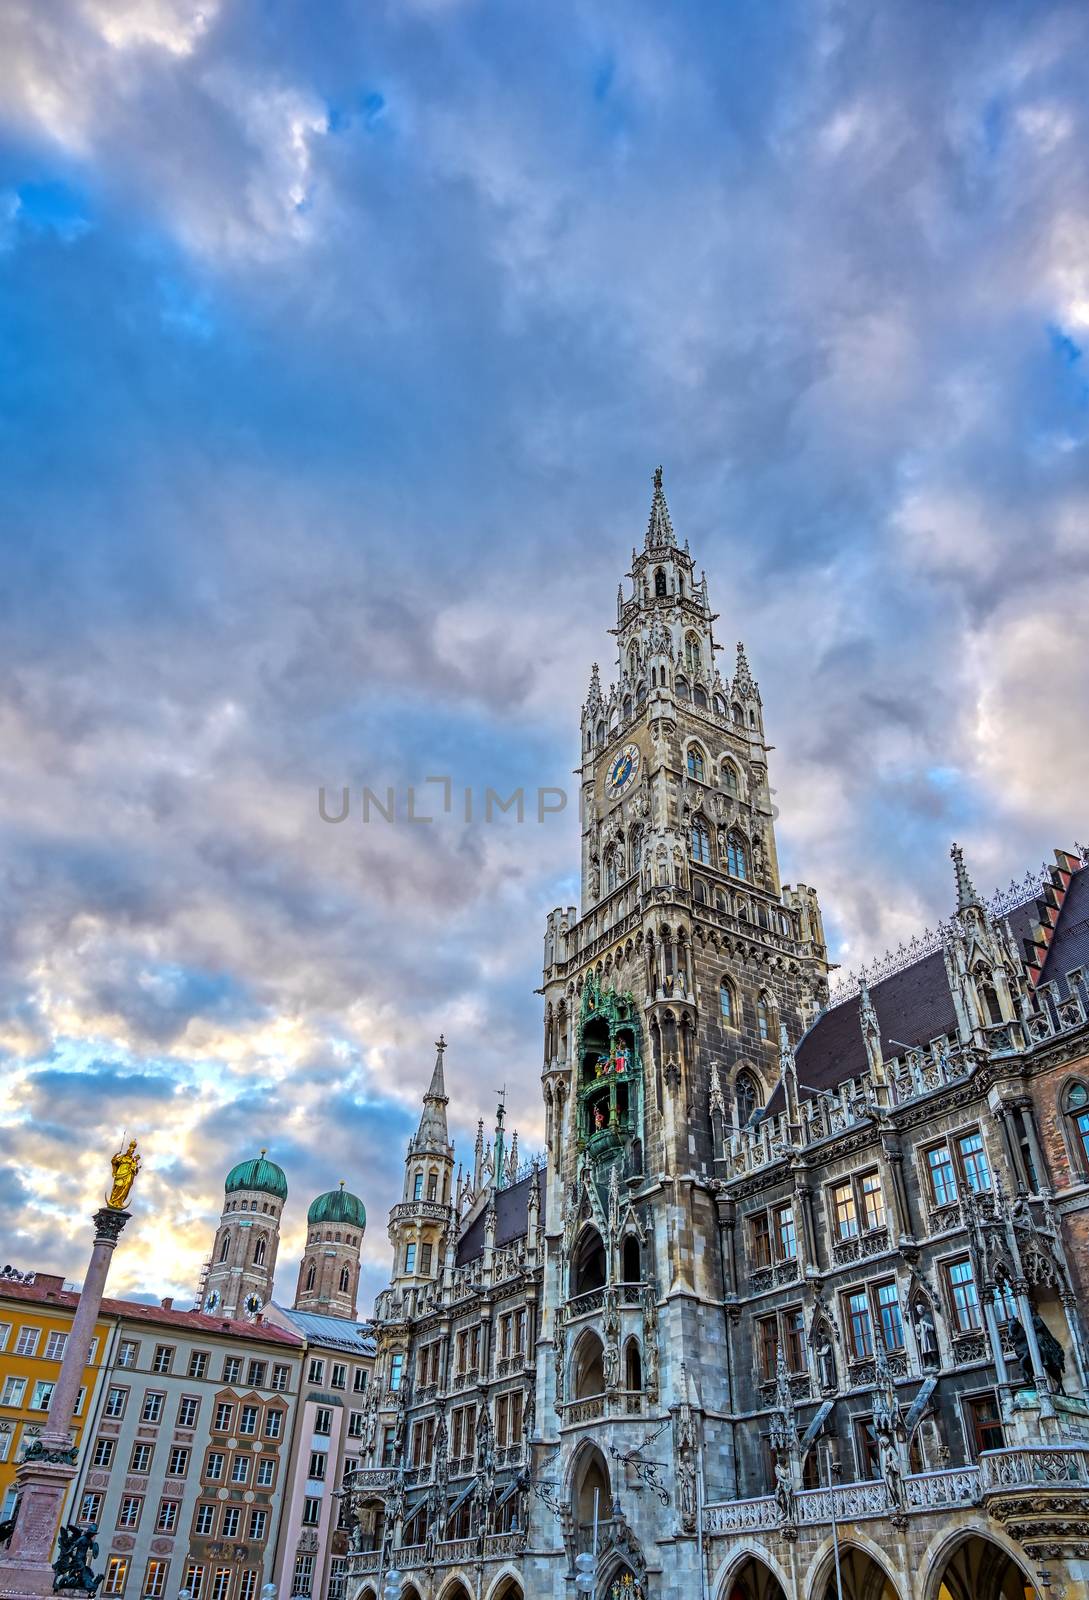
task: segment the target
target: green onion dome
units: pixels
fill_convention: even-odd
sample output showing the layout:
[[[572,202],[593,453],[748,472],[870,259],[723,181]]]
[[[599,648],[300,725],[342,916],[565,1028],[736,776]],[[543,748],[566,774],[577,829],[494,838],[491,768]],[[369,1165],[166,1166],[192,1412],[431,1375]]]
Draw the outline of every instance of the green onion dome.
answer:
[[[310,1205],[307,1219],[309,1224],[329,1223],[351,1225],[361,1230],[366,1229],[366,1210],[358,1197],[346,1190],[342,1182],[338,1189],[319,1195]]]
[[[257,1191],[267,1193],[283,1201],[287,1199],[288,1189],[286,1177],[282,1169],[276,1164],[266,1159],[266,1153],[263,1148],[258,1157],[239,1163],[230,1170],[225,1181],[225,1190],[227,1194],[240,1191]]]

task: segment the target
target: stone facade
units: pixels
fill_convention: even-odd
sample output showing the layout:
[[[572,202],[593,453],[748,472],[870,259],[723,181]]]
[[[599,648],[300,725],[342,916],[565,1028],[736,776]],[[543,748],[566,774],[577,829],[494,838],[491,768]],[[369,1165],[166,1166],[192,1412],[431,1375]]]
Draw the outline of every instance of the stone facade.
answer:
[[[616,684],[604,689],[595,666],[581,722],[582,901],[547,917],[543,982],[546,1166],[519,1184],[508,1181],[500,1117],[491,1169],[452,1185],[442,1046],[391,1224],[394,1277],[376,1305],[377,1370],[359,1471],[346,1482],[353,1530],[348,1594],[371,1600],[397,1571],[402,1600],[556,1600],[571,1593],[577,1557],[594,1549],[598,1600],[837,1600],[983,1600],[1089,1596],[1089,1423],[1082,1272],[1089,1205],[1089,1009],[1079,931],[1089,910],[1089,871],[1065,851],[1020,895],[982,901],[955,846],[951,916],[939,931],[833,997],[817,895],[780,881],[761,696],[741,646],[729,680],[718,671],[708,586],[675,536],[658,473],[645,543],[618,598]],[[504,1359],[499,1327],[523,1314],[527,1340]],[[510,1440],[511,1397],[520,1390],[519,1439]]]

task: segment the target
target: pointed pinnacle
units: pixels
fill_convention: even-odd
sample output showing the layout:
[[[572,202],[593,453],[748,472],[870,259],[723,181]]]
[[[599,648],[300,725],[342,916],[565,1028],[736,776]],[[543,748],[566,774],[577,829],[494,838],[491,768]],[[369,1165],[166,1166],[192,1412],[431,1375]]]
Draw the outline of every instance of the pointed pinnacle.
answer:
[[[957,893],[957,910],[961,911],[981,903],[964,861],[963,849],[955,842],[949,854],[954,863],[955,881]]]
[[[645,544],[646,550],[675,547],[676,543],[668,508],[663,491],[662,470],[660,465],[654,472],[654,490]]]
[[[751,698],[755,693],[755,686],[745,651],[743,642],[739,641],[737,645],[737,656],[733,686],[734,693],[742,698]]]

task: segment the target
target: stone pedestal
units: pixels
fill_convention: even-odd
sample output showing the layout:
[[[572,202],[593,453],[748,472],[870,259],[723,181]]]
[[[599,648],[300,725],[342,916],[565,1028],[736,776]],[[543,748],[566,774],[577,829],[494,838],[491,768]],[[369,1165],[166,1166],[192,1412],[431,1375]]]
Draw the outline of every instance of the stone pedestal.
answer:
[[[62,1507],[71,1481],[76,1476],[75,1451],[70,1449],[68,1462],[38,1458],[21,1464],[16,1479],[19,1495],[17,1520],[8,1549],[0,1560],[0,1597],[4,1600],[21,1600],[25,1597],[41,1597],[52,1593],[54,1576],[51,1559]]]
[[[39,1438],[31,1444],[15,1475],[18,1495],[15,1525],[8,1548],[0,1556],[0,1600],[36,1600],[53,1593],[53,1554],[65,1498],[76,1471],[76,1452],[71,1433],[76,1402],[101,1306],[105,1284],[114,1247],[131,1213],[105,1207],[95,1214],[95,1237],[88,1268],[45,1424]]]

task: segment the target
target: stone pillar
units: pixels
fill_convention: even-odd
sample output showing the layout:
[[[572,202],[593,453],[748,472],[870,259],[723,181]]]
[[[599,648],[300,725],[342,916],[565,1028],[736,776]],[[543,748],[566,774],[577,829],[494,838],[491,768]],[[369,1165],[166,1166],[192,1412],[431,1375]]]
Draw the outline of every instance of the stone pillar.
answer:
[[[15,1526],[8,1549],[0,1558],[0,1596],[7,1600],[34,1600],[53,1591],[52,1559],[62,1507],[70,1483],[76,1473],[76,1448],[72,1442],[71,1429],[82,1376],[86,1367],[112,1255],[120,1234],[132,1213],[105,1206],[94,1215],[95,1237],[90,1260],[45,1424],[38,1440],[31,1444],[17,1472],[18,1507]]]

